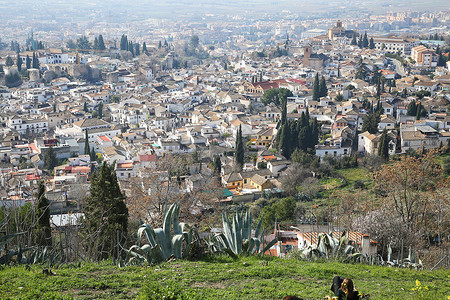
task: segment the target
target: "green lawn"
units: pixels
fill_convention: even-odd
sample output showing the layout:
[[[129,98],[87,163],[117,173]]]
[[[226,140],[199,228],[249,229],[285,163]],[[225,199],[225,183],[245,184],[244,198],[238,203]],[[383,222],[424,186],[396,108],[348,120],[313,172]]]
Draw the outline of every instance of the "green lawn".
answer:
[[[274,258],[264,258],[268,261],[267,266],[260,257],[248,257],[235,261],[227,257],[218,257],[213,259],[198,261],[174,261],[155,266],[119,268],[107,263],[97,264],[67,265],[53,270],[56,275],[50,276],[42,274],[43,266],[32,266],[29,271],[23,266],[7,267],[0,271],[0,299],[7,299],[170,299],[280,299],[287,295],[296,295],[306,299],[320,299],[331,294],[329,289],[334,274],[353,278],[357,289],[363,293],[371,293],[371,299],[418,299],[415,293],[410,290],[416,286],[416,280],[420,280],[421,284],[428,287],[423,299],[447,299],[450,294],[450,271],[439,270],[435,271],[418,271],[375,266],[317,262],[306,262]],[[171,295],[178,297],[166,298]]]

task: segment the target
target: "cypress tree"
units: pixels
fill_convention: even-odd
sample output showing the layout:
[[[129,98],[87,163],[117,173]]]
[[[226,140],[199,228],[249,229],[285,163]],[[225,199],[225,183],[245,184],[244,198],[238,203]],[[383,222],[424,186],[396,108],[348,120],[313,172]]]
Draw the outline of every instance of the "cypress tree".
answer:
[[[318,100],[320,96],[319,77],[317,72],[316,74],[313,86],[312,100]]]
[[[31,68],[31,60],[28,54],[26,57],[26,68],[27,70]]]
[[[96,38],[95,36],[93,48],[95,50],[99,50],[99,45],[97,36]]]
[[[365,32],[362,42],[362,46],[363,48],[367,48],[369,45],[368,37],[367,36],[367,32]]]
[[[416,120],[420,120],[421,115],[422,111],[422,107],[420,101],[418,105],[417,104],[416,116]]]
[[[369,43],[369,47],[370,49],[374,49],[375,47],[375,46],[374,42],[373,37],[371,37]]]
[[[89,155],[90,153],[89,141],[88,136],[88,131],[86,128],[85,133],[85,140],[84,155]]]
[[[325,78],[322,76],[320,80],[319,87],[319,93],[320,97],[326,97],[328,94],[328,92],[326,84]]]
[[[214,158],[213,165],[214,163],[214,169],[215,173],[220,175],[221,173],[221,161],[219,155],[215,155]]]
[[[385,159],[388,159],[389,155],[389,142],[388,138],[387,131],[388,130],[384,129],[382,135],[381,135],[379,144],[378,149],[378,156],[379,156]]]
[[[56,155],[52,146],[50,146],[48,150],[45,152],[44,157],[44,168],[50,171],[51,171],[57,166],[58,162]]]
[[[16,65],[19,72],[21,71],[22,67],[22,59],[20,57],[19,53],[17,53],[17,58]]]
[[[413,101],[411,101],[408,106],[407,112],[407,116],[416,116],[417,114],[417,107],[415,102]]]
[[[281,123],[282,125],[286,124],[287,118],[287,99],[282,99],[282,108]]]
[[[96,153],[94,147],[92,147],[90,153],[89,152],[90,158],[91,161],[96,161]]]
[[[116,174],[111,166],[104,162],[99,170],[93,173],[91,177],[90,196],[85,200],[84,211],[85,216],[83,222],[85,235],[90,236],[86,241],[88,252],[93,259],[104,259],[112,256],[117,258],[117,254],[120,244],[124,243],[128,227],[128,210],[124,201],[125,198],[121,191],[118,183]],[[119,240],[117,240],[116,236],[119,236]]]
[[[34,51],[33,53],[33,59],[32,64],[33,68],[38,69],[39,69],[39,62],[38,57],[35,53]]]
[[[244,152],[244,148],[242,138],[242,129],[240,124],[236,138],[236,142],[235,155],[236,163],[242,168],[244,164],[244,157],[245,153]]]
[[[36,226],[36,243],[40,246],[47,246],[52,247],[52,239],[50,223],[50,204],[49,200],[45,196],[45,186],[42,180],[39,184],[37,198],[37,218],[38,218]]]
[[[100,34],[98,38],[98,50],[105,50],[106,48],[104,42],[103,36]]]
[[[87,103],[86,101],[83,106],[83,110],[84,112],[88,112],[88,108]]]
[[[146,42],[143,42],[142,51],[143,53],[147,54],[148,51],[147,50]]]
[[[353,34],[353,39],[352,37],[351,45],[357,45],[356,34]]]
[[[139,56],[140,54],[140,46],[138,42],[136,45],[135,43],[135,52],[136,56]]]

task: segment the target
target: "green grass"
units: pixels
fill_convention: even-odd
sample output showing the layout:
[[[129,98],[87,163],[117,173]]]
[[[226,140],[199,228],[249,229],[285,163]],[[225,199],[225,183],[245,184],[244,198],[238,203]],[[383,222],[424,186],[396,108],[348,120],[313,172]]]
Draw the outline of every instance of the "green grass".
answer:
[[[333,276],[338,275],[352,278],[358,290],[363,293],[371,293],[371,299],[416,299],[417,297],[411,289],[415,287],[415,281],[420,280],[423,286],[429,286],[424,299],[446,299],[450,294],[450,272],[445,270],[429,271],[418,271],[374,266],[345,264],[334,262],[307,262],[274,258],[263,258],[269,262],[265,266],[260,257],[246,257],[236,261],[226,257],[217,257],[199,261],[174,261],[156,266],[119,268],[106,263],[98,264],[67,265],[54,270],[57,275],[49,276],[42,274],[43,266],[32,266],[29,271],[24,266],[7,267],[0,271],[0,299],[7,299],[164,299],[201,299],[281,299],[287,295],[296,295],[306,299],[320,299],[331,294],[330,287]]]
[[[356,180],[361,180],[366,184],[370,184],[372,181],[371,175],[367,169],[360,167],[355,168],[341,169],[335,171],[337,174],[343,176],[347,181],[348,182],[348,186],[353,187],[353,185]]]

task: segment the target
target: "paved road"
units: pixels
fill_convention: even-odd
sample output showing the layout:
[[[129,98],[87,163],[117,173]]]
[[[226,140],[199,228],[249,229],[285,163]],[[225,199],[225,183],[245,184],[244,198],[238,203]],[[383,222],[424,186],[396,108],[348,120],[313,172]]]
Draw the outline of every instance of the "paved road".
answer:
[[[390,58],[395,65],[396,67],[396,72],[403,77],[407,76],[403,67],[401,63],[401,62],[396,59],[392,58]]]

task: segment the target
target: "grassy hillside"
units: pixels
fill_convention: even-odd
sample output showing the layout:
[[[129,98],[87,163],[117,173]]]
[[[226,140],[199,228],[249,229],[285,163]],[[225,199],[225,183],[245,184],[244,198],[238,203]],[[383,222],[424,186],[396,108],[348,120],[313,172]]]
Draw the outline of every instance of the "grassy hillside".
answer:
[[[28,270],[22,266],[0,269],[0,299],[7,299],[140,299],[163,299],[163,296],[177,296],[169,299],[280,299],[286,295],[296,295],[306,299],[323,299],[324,296],[331,295],[330,287],[333,276],[338,275],[353,278],[357,289],[362,293],[371,294],[371,299],[447,299],[450,294],[450,271],[417,271],[374,266],[318,262],[306,262],[273,258],[248,257],[235,261],[226,257],[218,257],[199,261],[173,261],[156,266],[119,268],[107,263],[97,264],[66,265],[54,270],[55,275],[50,276],[42,274],[45,266],[33,266]],[[416,286],[416,279],[421,282],[422,287],[427,286],[428,290],[422,288],[424,298],[418,298],[417,292],[410,290]]]

